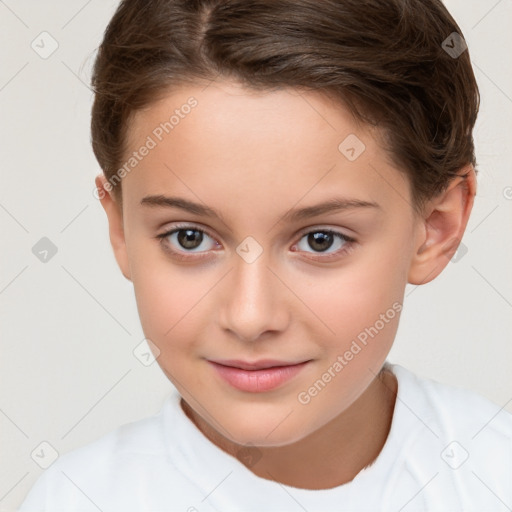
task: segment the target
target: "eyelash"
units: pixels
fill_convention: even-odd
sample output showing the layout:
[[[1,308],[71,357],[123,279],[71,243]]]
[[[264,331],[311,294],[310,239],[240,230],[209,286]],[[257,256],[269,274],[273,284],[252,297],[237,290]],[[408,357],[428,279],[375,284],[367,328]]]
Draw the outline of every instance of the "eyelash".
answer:
[[[205,257],[203,256],[192,256],[193,253],[182,252],[171,249],[169,245],[165,243],[168,237],[177,232],[189,229],[205,234],[213,240],[216,238],[206,230],[196,225],[190,224],[177,224],[170,230],[156,236],[160,241],[165,251],[170,253],[179,260],[188,261]],[[308,229],[304,230],[299,233],[299,241],[306,235],[318,233],[330,234],[342,241],[345,242],[342,248],[334,253],[330,253],[326,256],[322,256],[315,258],[308,258],[319,261],[327,261],[341,256],[351,251],[354,247],[357,241],[353,238],[346,235],[340,232],[330,229],[316,228],[318,229]],[[321,252],[312,254],[322,254]],[[205,251],[201,251],[200,254]]]

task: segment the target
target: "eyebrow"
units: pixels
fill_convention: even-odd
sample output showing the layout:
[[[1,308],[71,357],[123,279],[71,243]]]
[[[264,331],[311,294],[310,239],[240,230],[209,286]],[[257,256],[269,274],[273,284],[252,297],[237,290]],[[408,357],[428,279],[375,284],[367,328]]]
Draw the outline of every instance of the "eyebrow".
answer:
[[[380,208],[380,205],[374,202],[336,197],[315,205],[296,209],[292,209],[282,216],[282,220],[292,222],[296,222],[323,214],[354,209],[365,208]],[[144,206],[174,208],[180,209],[196,215],[214,218],[223,220],[221,215],[214,209],[202,204],[193,202],[183,198],[160,195],[145,196],[139,203]]]

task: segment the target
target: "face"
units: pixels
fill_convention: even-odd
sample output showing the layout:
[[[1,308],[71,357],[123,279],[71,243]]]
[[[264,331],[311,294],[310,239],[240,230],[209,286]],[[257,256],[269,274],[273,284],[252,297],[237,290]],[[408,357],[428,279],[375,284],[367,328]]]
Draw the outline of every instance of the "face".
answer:
[[[394,340],[409,270],[422,228],[412,209],[408,179],[390,164],[374,133],[356,123],[345,109],[314,93],[300,93],[291,89],[257,93],[225,81],[207,86],[179,88],[131,119],[127,159],[137,150],[140,158],[122,180],[125,264],[122,272],[132,281],[144,334],[155,345],[158,364],[195,412],[232,442],[265,446],[281,446],[304,438],[347,409],[368,387],[383,364]],[[264,366],[279,365],[287,368],[253,370],[228,367],[232,360]],[[176,110],[171,128],[164,124]]]

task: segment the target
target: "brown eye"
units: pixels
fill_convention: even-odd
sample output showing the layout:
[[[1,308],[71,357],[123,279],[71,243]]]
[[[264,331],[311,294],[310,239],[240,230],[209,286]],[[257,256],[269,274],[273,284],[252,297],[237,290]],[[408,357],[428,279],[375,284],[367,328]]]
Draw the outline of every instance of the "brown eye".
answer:
[[[291,249],[294,251],[300,251],[315,256],[318,261],[327,261],[328,259],[339,258],[343,256],[354,247],[356,240],[341,233],[330,229],[321,229],[311,230],[303,232],[299,241],[296,245],[297,249]]]
[[[317,251],[321,251],[321,252],[325,251],[331,247],[334,241],[334,237],[332,233],[326,232],[317,232],[311,233],[307,236],[307,241],[308,245]]]
[[[203,234],[201,231],[194,229],[181,229],[176,231],[177,235],[177,240],[181,247],[185,249],[196,249],[201,243],[203,239]]]
[[[177,226],[173,229],[156,236],[163,245],[166,251],[185,257],[199,253],[206,253],[218,245],[214,238],[205,231],[195,226],[184,225],[186,226]]]

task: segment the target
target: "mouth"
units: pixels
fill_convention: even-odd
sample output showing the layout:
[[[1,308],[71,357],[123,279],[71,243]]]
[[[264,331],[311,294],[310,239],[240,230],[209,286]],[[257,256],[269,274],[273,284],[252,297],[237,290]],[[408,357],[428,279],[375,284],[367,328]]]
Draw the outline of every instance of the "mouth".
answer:
[[[304,363],[309,361],[290,362],[268,359],[252,362],[248,362],[240,360],[215,360],[209,361],[214,363],[229,367],[252,371],[273,368],[280,367],[293,366]]]
[[[212,366],[220,377],[231,386],[241,391],[255,393],[259,393],[275,389],[291,379],[299,373],[311,360],[295,362],[272,360],[267,360],[269,359],[252,362],[237,360],[208,360],[208,363]]]

